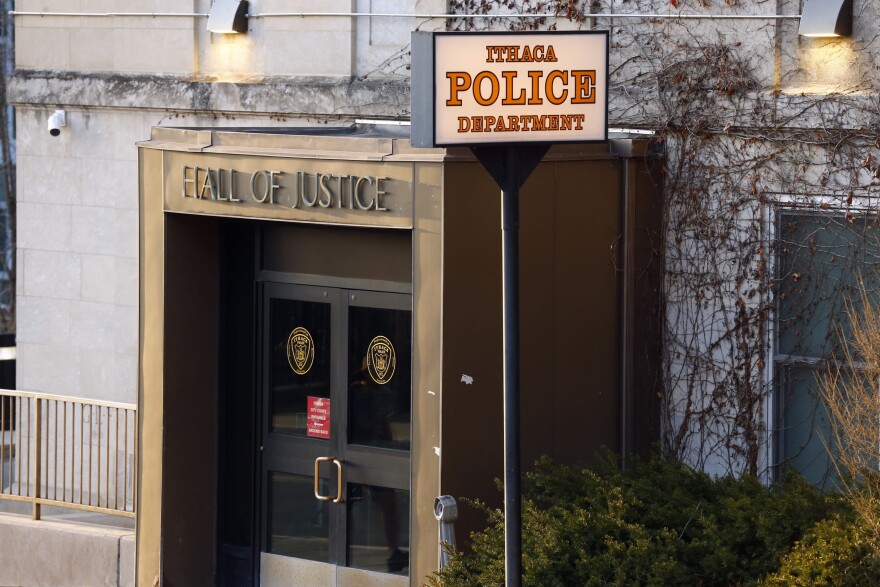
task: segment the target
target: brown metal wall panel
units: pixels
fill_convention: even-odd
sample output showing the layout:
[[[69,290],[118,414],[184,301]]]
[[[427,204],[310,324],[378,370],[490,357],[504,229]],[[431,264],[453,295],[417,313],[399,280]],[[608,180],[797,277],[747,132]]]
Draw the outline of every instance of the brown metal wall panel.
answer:
[[[658,160],[637,161],[636,187],[635,282],[634,358],[633,363],[634,408],[633,451],[643,456],[660,440],[660,417],[663,387],[661,365],[663,312],[662,279],[661,236],[663,218],[662,195]]]
[[[558,327],[555,318],[558,309],[555,288],[557,265],[554,229],[558,215],[556,164],[541,164],[531,175],[521,190],[520,263],[521,327],[521,357],[522,461],[527,469],[541,454],[557,454],[555,406],[561,399],[556,383],[557,341]],[[499,231],[497,225],[493,229],[497,235]]]
[[[385,280],[406,283],[412,282],[411,230],[401,230],[311,226],[303,224],[279,223],[262,222],[262,269],[271,271],[330,276],[342,278]]]
[[[220,360],[219,400],[218,525],[218,586],[239,586],[254,575],[254,559],[245,555],[254,548],[254,533],[258,503],[254,480],[257,474],[256,453],[256,432],[258,405],[255,376],[255,244],[256,221],[222,219],[221,223],[220,248],[222,260],[220,270]]]
[[[162,584],[169,587],[212,584],[214,579],[216,544],[216,518],[218,431],[218,306],[219,272],[218,219],[192,216],[166,215],[166,250],[175,252],[165,257],[165,324],[164,351],[165,359],[162,518]]]
[[[596,158],[589,160],[544,161],[521,190],[521,338],[522,450],[524,467],[529,468],[535,459],[546,454],[566,463],[588,462],[603,445],[616,450],[619,436],[619,372],[618,280],[611,251],[619,235],[618,162],[611,156]],[[479,498],[499,506],[501,497],[493,482],[503,471],[500,197],[497,187],[476,162],[447,162],[445,185],[444,244],[444,364],[442,489],[456,497]],[[483,514],[463,507],[457,531],[460,539],[485,522]]]
[[[589,462],[602,446],[616,451],[619,440],[619,304],[618,279],[612,253],[619,242],[619,174],[617,161],[596,161],[588,163],[556,163],[557,213],[553,237],[555,244],[555,281],[553,285],[556,311],[553,317],[556,327],[554,352],[556,388],[552,429],[556,439],[555,451],[548,454],[566,463]]]
[[[498,188],[478,163],[447,163],[444,178],[443,262],[444,266],[443,302],[443,370],[441,480],[441,492],[456,497],[479,497],[494,506],[500,506],[501,498],[493,480],[502,476],[502,342],[500,203]],[[485,516],[472,508],[461,507],[456,525],[457,538],[466,545],[469,531],[485,524]]]

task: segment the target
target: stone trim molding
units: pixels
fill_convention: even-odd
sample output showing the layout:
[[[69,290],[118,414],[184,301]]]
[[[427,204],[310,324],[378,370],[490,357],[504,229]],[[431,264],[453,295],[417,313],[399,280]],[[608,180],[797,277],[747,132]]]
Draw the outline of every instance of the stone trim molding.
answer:
[[[366,118],[408,120],[410,115],[410,88],[408,79],[380,80],[352,78],[281,77],[247,78],[232,82],[167,75],[75,72],[69,71],[17,69],[8,81],[7,101],[16,106],[141,109],[193,113],[268,116],[281,119],[301,117],[340,119]],[[734,132],[738,129],[816,130],[827,126],[830,119],[840,129],[873,129],[876,125],[876,94],[852,93],[829,94],[823,91],[782,93],[767,90],[749,93],[734,100],[722,122],[726,124],[709,132]],[[656,96],[637,92],[620,92],[612,88],[610,97],[609,125],[651,128],[657,127],[661,113],[650,107],[635,120],[630,113],[639,111],[636,105],[656,100]],[[756,119],[754,112],[773,112],[772,120]]]
[[[409,117],[409,81],[326,78],[284,78],[276,77],[227,82],[166,75],[68,72],[64,71],[18,69],[8,81],[7,101],[16,106],[33,106],[140,109],[217,113],[234,113],[256,115],[349,118],[405,119]]]

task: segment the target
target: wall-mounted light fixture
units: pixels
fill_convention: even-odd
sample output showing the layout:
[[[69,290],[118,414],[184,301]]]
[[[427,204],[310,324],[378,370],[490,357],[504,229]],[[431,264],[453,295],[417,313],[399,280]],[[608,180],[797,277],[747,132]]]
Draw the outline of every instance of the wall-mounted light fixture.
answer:
[[[248,26],[247,22],[248,0],[214,0],[210,9],[207,26],[208,31],[214,33],[222,33],[226,34],[235,33],[243,33],[247,32]]]
[[[801,17],[799,31],[800,35],[810,37],[839,37],[850,36],[852,32],[852,0],[806,0]]]

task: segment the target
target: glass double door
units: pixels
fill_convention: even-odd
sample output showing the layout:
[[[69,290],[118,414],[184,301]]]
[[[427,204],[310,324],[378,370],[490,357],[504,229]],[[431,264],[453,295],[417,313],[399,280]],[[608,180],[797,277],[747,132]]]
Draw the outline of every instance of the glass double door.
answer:
[[[407,575],[409,566],[411,382],[411,299],[410,295],[271,283],[263,284],[260,341],[262,402],[260,455],[261,467],[261,552],[380,572]]]

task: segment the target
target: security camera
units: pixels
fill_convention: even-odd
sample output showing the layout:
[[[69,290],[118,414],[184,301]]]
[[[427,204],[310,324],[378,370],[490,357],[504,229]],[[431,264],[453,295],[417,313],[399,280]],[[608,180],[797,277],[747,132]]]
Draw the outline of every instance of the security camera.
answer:
[[[435,498],[434,503],[434,508],[435,518],[439,521],[445,523],[450,523],[457,520],[457,503],[453,496],[446,495]]]
[[[62,128],[66,126],[66,112],[63,110],[57,110],[48,118],[48,129],[51,136],[56,137],[60,135]]]

